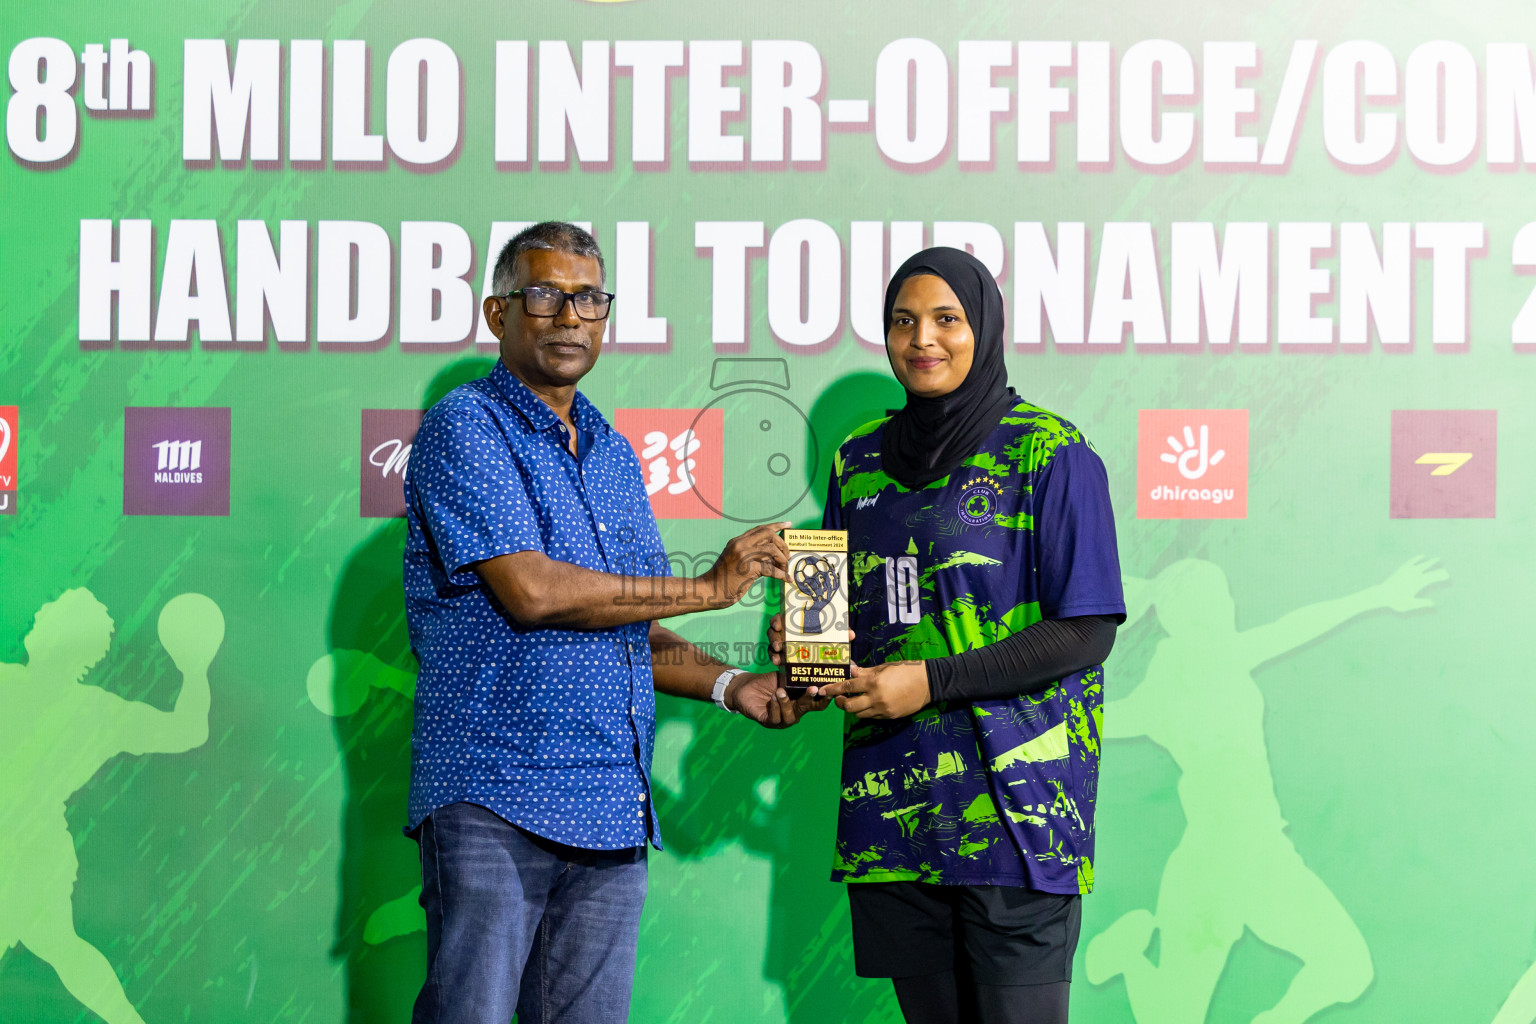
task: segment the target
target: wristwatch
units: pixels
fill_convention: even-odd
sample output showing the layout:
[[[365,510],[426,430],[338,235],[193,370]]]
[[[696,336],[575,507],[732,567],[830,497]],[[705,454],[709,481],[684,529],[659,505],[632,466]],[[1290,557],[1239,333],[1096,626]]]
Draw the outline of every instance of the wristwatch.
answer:
[[[727,686],[735,676],[743,674],[744,670],[737,668],[729,668],[722,672],[715,681],[712,692],[712,699],[717,706],[728,713],[737,713],[726,704],[724,699]]]

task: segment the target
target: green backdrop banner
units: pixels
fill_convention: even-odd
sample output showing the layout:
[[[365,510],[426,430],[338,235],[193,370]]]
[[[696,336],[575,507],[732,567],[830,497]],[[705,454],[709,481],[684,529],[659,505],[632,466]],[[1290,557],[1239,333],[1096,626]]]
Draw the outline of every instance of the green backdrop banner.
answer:
[[[1076,1020],[1151,1024],[1533,1020],[1536,1016],[1536,830],[1524,796],[1536,769],[1528,628],[1532,550],[1536,111],[1529,4],[1371,1],[1338,4],[710,4],[687,0],[415,5],[370,0],[107,5],[8,5],[0,41],[8,60],[0,298],[0,1017],[17,1020],[405,1022],[425,965],[415,845],[402,837],[415,671],[402,614],[400,484],[421,410],[495,358],[477,314],[497,247],[523,224],[550,217],[589,224],[605,249],[616,302],[603,355],[583,389],[636,447],[673,561],[694,569],[750,522],[818,523],[831,450],[849,430],[902,400],[881,351],[880,296],[890,268],[927,243],[966,246],[996,273],[1008,304],[1009,375],[1021,394],[1080,425],[1108,464],[1131,613],[1108,666],[1095,892],[1086,899],[1072,1000]],[[829,881],[841,726],[837,711],[776,734],[697,704],[661,699],[655,777],[667,852],[652,858],[633,1009],[634,1021],[896,1021],[887,986],[853,978],[845,895]],[[673,621],[730,661],[755,663],[771,596],[756,591],[740,608]]]

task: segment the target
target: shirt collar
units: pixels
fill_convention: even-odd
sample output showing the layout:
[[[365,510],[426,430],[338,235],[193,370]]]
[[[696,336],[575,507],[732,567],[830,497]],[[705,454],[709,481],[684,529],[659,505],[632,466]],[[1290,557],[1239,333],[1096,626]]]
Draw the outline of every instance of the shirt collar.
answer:
[[[561,420],[548,405],[498,359],[489,376],[492,383],[509,404],[522,415],[534,432],[558,429]],[[594,435],[608,433],[610,428],[604,417],[584,395],[577,391],[572,404],[572,417],[578,431]]]

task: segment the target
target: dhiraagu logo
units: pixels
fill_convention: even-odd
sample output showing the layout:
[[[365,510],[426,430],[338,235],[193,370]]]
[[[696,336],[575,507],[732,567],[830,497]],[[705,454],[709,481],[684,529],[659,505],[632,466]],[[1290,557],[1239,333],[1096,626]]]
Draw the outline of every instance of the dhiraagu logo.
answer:
[[[1137,518],[1246,518],[1248,475],[1248,419],[1246,410],[1141,410],[1139,414]]]
[[[1225,456],[1225,449],[1211,450],[1208,424],[1201,423],[1197,442],[1193,428],[1187,424],[1182,430],[1182,444],[1177,437],[1170,435],[1167,439],[1169,450],[1160,454],[1160,461],[1176,466],[1181,476],[1190,480],[1202,479],[1208,469],[1220,463]]]

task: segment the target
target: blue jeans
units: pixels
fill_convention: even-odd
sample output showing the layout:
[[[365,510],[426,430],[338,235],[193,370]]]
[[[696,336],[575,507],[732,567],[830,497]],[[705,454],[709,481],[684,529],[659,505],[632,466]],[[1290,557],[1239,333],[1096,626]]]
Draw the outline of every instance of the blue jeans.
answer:
[[[614,851],[592,851],[567,846],[527,833],[477,804],[457,803],[437,809],[421,826],[419,837],[423,882],[421,901],[427,916],[428,974],[414,1007],[412,1024],[508,1024],[515,1010],[520,1024],[622,1024],[627,1020],[641,911],[646,891],[646,848],[640,847]]]

